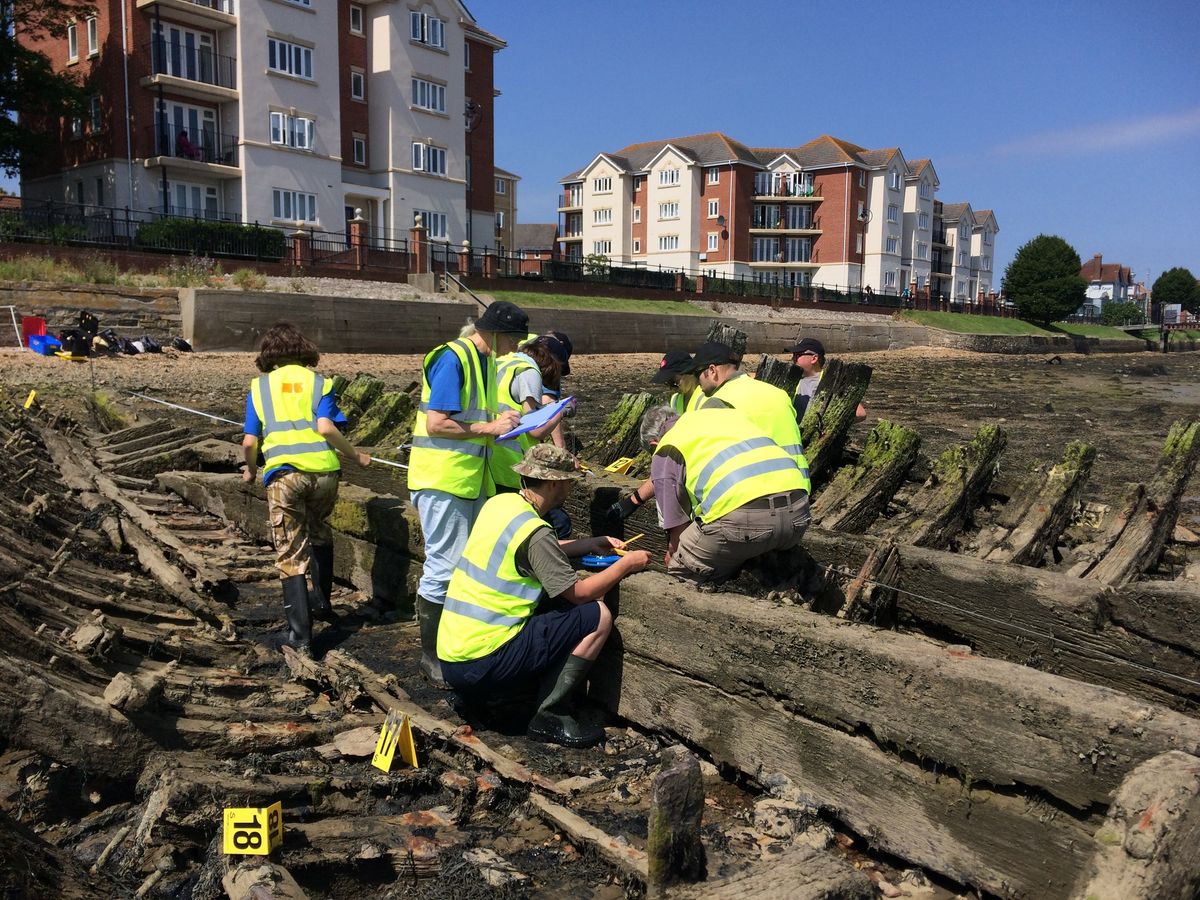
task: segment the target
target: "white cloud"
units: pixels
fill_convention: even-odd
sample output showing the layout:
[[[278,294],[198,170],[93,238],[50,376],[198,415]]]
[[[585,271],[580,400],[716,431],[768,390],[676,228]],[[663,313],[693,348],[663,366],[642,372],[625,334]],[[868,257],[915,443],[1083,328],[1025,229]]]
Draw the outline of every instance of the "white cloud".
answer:
[[[1124,118],[1078,127],[1049,131],[1017,139],[994,148],[991,154],[999,156],[1042,155],[1046,156],[1069,155],[1138,148],[1152,145],[1183,136],[1200,132],[1200,107],[1181,112],[1137,118]]]

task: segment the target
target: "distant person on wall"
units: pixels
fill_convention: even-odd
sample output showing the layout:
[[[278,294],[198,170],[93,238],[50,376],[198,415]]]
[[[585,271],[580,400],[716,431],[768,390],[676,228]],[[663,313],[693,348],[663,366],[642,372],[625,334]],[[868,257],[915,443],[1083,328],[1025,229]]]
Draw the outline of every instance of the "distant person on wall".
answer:
[[[365,467],[371,462],[368,455],[357,450],[342,436],[335,423],[342,417],[333,394],[333,383],[312,370],[319,360],[319,350],[291,323],[277,323],[265,333],[255,365],[263,374],[252,381],[246,404],[243,445],[245,465],[242,479],[251,483],[257,475],[259,446],[264,460],[263,483],[266,488],[271,531],[282,581],[283,602],[290,646],[306,655],[310,652],[312,617],[335,623],[336,619],[330,603],[333,573],[333,533],[327,520],[336,502],[341,466],[338,453]],[[311,607],[306,575],[311,571],[317,596]]]
[[[797,386],[793,399],[793,405],[796,411],[796,418],[798,422],[803,419],[808,405],[819,385],[825,365],[825,351],[822,343],[816,339],[804,338],[792,347],[785,348],[785,352],[792,353],[792,364],[802,370],[802,376]],[[856,418],[863,419],[868,415],[865,406],[860,403],[856,411]]]
[[[199,160],[201,155],[199,149],[192,144],[189,138],[187,130],[185,129],[180,131],[176,141],[177,156],[194,160]]]

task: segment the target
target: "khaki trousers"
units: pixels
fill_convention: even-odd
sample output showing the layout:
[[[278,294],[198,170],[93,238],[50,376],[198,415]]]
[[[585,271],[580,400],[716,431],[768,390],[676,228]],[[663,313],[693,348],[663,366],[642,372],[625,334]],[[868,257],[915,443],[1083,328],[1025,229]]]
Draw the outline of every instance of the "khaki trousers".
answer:
[[[336,503],[340,472],[316,473],[287,471],[275,477],[267,487],[270,526],[276,553],[276,564],[284,578],[307,573],[310,559],[310,544],[331,544],[333,540],[332,530],[327,520]]]
[[[668,569],[669,574],[699,582],[721,581],[735,575],[747,561],[772,551],[790,549],[799,545],[810,520],[808,495],[798,490],[769,496],[740,507],[712,522],[693,521],[682,533]]]

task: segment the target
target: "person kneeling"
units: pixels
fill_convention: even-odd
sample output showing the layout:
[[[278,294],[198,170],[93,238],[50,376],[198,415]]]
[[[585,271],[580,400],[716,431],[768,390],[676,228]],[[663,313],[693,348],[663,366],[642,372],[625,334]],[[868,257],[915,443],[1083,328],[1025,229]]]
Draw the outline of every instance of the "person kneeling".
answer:
[[[580,473],[573,455],[551,444],[537,444],[512,469],[522,477],[520,492],[497,494],[484,504],[471,530],[461,558],[451,577],[437,635],[437,654],[444,679],[463,696],[492,696],[515,688],[533,676],[541,676],[537,711],[528,725],[529,738],[574,747],[590,747],[603,740],[603,729],[584,725],[575,717],[572,696],[583,683],[612,629],[612,614],[601,599],[625,576],[646,569],[651,558],[646,551],[629,551],[605,570],[578,581],[568,558],[623,549],[623,543],[615,538],[597,537],[560,544],[545,515],[563,505]],[[535,613],[539,604],[555,598],[570,602],[566,610]]]
[[[648,410],[642,421],[641,438],[652,452],[651,477],[669,541],[665,562],[669,574],[712,586],[735,576],[746,562],[772,552],[798,547],[810,520],[808,497],[810,488],[809,471],[736,408],[706,408],[680,415],[668,406]]]

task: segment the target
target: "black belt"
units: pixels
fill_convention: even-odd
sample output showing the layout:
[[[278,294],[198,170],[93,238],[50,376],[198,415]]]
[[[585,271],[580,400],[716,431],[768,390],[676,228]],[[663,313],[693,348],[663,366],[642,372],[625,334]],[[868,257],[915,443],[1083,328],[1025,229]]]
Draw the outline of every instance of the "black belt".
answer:
[[[765,509],[786,507],[799,500],[808,496],[804,490],[794,490],[788,492],[775,494],[761,497],[743,504],[740,508],[747,509]]]

